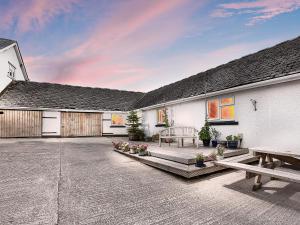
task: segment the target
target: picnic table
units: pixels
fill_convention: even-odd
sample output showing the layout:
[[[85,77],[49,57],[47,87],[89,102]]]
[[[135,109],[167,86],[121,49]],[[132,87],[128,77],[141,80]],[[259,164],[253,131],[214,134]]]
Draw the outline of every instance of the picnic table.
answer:
[[[279,149],[268,147],[255,147],[248,149],[253,152],[254,156],[258,157],[259,161],[258,166],[253,165],[249,165],[241,163],[221,161],[217,161],[216,164],[220,166],[242,170],[246,170],[246,179],[248,179],[255,176],[254,184],[252,190],[255,191],[261,188],[262,185],[261,180],[262,175],[268,176],[272,179],[278,179],[285,180],[291,182],[300,183],[300,174],[296,170],[292,171],[285,171],[276,169],[274,168],[279,167],[285,164],[290,164],[291,168],[295,168],[300,169],[300,151],[291,149]]]
[[[286,163],[287,163],[295,167],[296,167],[300,168],[300,152],[299,150],[291,149],[279,149],[267,147],[256,147],[248,149],[253,151],[254,155],[258,156],[259,158],[259,167],[263,168],[274,169],[277,167],[281,166]],[[285,172],[282,171],[276,171],[279,173],[273,173],[274,177],[271,177],[271,179],[277,178],[295,182],[299,182],[298,179],[299,179],[299,175]],[[256,174],[255,178],[255,182],[252,190],[256,190],[260,188],[262,184],[261,183],[261,178],[262,174]],[[267,174],[272,176],[272,172],[271,172]],[[278,177],[279,176],[275,176],[280,174],[280,172],[282,176]],[[248,176],[252,176],[250,174],[249,172]],[[274,159],[278,159],[275,162]]]

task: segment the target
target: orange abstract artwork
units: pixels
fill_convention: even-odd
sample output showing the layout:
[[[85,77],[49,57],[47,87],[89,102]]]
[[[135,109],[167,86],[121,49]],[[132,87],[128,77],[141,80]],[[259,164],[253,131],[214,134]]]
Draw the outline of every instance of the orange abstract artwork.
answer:
[[[219,103],[218,99],[216,99],[208,101],[208,119],[218,119],[219,117]]]
[[[234,100],[233,97],[230,97],[226,98],[222,98],[221,101],[221,105],[230,105],[234,104]]]
[[[223,106],[221,109],[221,119],[228,120],[233,120],[234,118],[234,114],[235,114],[234,110],[234,106],[232,105],[230,106]]]
[[[112,118],[111,122],[112,120],[112,125],[123,125],[125,124],[124,117],[122,115],[118,114],[112,114]]]

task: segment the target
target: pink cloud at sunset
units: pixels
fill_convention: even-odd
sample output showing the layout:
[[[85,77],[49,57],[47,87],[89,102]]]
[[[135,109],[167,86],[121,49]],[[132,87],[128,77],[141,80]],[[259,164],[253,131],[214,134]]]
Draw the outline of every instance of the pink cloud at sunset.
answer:
[[[300,0],[237,0],[233,1],[227,0],[214,1],[204,0],[116,0],[112,1],[102,0],[29,0],[25,1],[9,0],[5,0],[0,9],[1,16],[0,27],[1,37],[18,40],[30,79],[34,81],[45,82],[52,82],[77,85],[147,91],[203,71],[260,49],[267,47],[297,35],[298,25],[295,20],[285,18],[290,13],[296,18],[299,12]],[[275,26],[269,25],[273,21],[277,21]],[[266,23],[257,23],[264,20]]]
[[[11,26],[15,22],[18,31],[22,32],[26,32],[31,30],[40,29],[48,23],[56,16],[62,13],[66,13],[71,11],[73,5],[78,3],[81,0],[28,0],[24,1],[12,0],[8,6],[1,11],[1,20],[0,24],[3,26]]]
[[[171,4],[164,1],[128,1],[128,4],[122,4],[112,10],[118,17],[111,16],[105,21],[100,21],[87,39],[77,46],[65,52],[60,56],[28,56],[24,58],[30,69],[31,74],[35,74],[35,79],[42,80],[47,77],[51,77],[51,82],[92,85],[110,86],[122,87],[124,83],[136,82],[151,74],[149,69],[134,62],[134,58],[158,46],[168,45],[176,40],[181,35],[182,35],[187,27],[188,20],[188,16],[191,10],[187,10],[183,12],[177,11],[189,1],[183,0],[174,0]],[[132,12],[133,6],[137,12]],[[197,3],[195,6],[202,5]],[[119,79],[114,78],[119,76]]]
[[[231,16],[235,14],[253,14],[253,15],[247,25],[253,25],[260,21],[268,20],[272,18],[281,14],[291,12],[300,8],[300,0],[259,0],[255,1],[241,2],[221,4],[219,6],[220,8],[216,10],[212,13],[212,16],[219,17],[224,17]],[[234,11],[227,11],[229,10],[236,10]]]

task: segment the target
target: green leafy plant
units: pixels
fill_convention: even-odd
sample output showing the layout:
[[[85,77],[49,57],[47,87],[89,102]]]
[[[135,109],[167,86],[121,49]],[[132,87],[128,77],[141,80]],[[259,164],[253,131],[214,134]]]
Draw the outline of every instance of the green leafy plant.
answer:
[[[239,141],[240,139],[240,137],[238,136],[230,135],[226,137],[226,140],[229,141]]]
[[[217,131],[215,128],[211,128],[211,135],[213,139],[214,140],[218,140],[221,135],[221,132]]]
[[[202,153],[198,153],[196,156],[196,160],[197,162],[204,161],[205,158],[203,154]]]
[[[200,140],[211,140],[211,136],[210,127],[207,121],[206,120],[205,124],[201,129],[199,133],[199,136]]]
[[[170,127],[170,125],[168,117],[167,109],[166,108],[162,111],[164,111],[164,121],[163,121],[166,128]]]

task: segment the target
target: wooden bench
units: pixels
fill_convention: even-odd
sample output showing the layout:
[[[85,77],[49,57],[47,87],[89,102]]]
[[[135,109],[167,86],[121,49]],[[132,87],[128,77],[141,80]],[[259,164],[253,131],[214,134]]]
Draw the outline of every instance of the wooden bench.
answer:
[[[224,161],[217,161],[216,164],[220,166],[236,169],[240,170],[244,170],[247,172],[252,173],[258,175],[264,175],[279,179],[284,180],[291,182],[300,183],[300,174],[299,174],[288,172],[277,170],[272,169],[258,166],[254,166],[241,163],[228,162]],[[254,191],[260,188],[261,186],[260,179],[259,181],[255,181],[253,188]]]
[[[171,127],[164,129],[159,132],[159,146],[161,146],[161,141],[164,139],[177,139],[178,147],[179,147],[180,139],[181,141],[182,148],[184,145],[184,139],[188,138],[193,140],[193,144],[195,144],[195,142],[198,149],[199,143],[198,130],[192,127]],[[169,141],[169,145],[170,147],[170,143]]]

